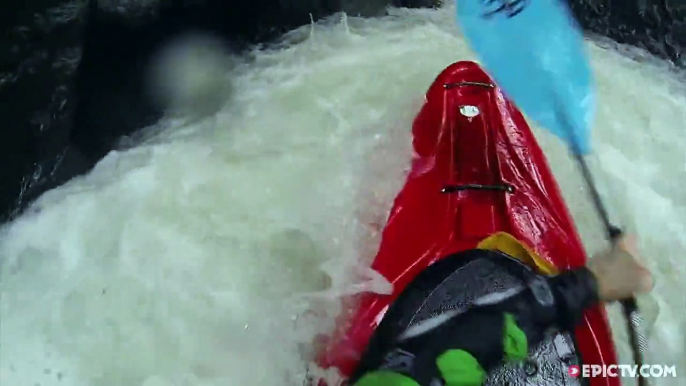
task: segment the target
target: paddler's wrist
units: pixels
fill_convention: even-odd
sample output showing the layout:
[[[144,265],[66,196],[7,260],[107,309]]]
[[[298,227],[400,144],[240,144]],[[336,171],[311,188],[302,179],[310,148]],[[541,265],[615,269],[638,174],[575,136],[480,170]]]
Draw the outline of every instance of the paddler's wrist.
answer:
[[[595,274],[589,269],[585,267],[580,267],[562,273],[549,279],[556,302],[558,324],[565,329],[574,329],[582,319],[585,310],[597,304],[600,300],[599,287],[599,283]]]

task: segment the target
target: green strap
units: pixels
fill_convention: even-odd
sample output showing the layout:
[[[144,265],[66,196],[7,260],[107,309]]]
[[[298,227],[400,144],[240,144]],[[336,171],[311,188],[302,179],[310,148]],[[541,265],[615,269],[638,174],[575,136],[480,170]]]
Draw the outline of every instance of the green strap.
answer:
[[[504,346],[504,359],[507,361],[512,361],[523,360],[527,357],[528,351],[528,341],[526,335],[517,325],[514,316],[506,312],[505,316],[504,335],[503,348]]]
[[[446,386],[481,386],[485,380],[487,373],[473,356],[464,350],[455,349],[446,351],[437,358],[436,362],[441,375],[446,382]],[[504,357],[506,361],[524,360],[528,352],[528,342],[525,334],[517,325],[513,315],[506,313],[505,316],[503,343]],[[377,371],[368,373],[357,382],[354,386],[420,386],[417,382],[406,376],[389,371]]]
[[[477,386],[482,385],[486,377],[486,373],[476,359],[469,353],[463,350],[448,350],[437,358],[437,365],[441,374],[445,381],[447,386]]]
[[[442,376],[446,382],[446,386],[477,386],[482,385],[486,378],[487,373],[473,356],[469,353],[463,350],[448,350],[437,358],[437,365]],[[504,358],[507,361],[522,360],[526,358],[528,351],[528,342],[525,334],[517,325],[513,315],[506,313],[505,316],[503,340]]]
[[[376,371],[368,373],[361,378],[354,386],[421,386],[416,381],[406,376],[390,371]]]

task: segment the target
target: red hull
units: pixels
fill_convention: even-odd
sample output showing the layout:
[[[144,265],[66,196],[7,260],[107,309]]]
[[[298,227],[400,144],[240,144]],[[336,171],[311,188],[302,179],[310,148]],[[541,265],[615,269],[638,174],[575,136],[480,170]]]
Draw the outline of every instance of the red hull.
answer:
[[[508,232],[531,247],[539,254],[561,270],[585,265],[586,257],[582,243],[545,158],[522,114],[494,87],[475,86],[444,87],[461,82],[481,82],[491,85],[492,81],[474,62],[459,62],[450,66],[439,75],[427,93],[425,103],[413,124],[415,157],[404,187],[398,195],[383,233],[381,245],[372,267],[394,284],[393,295],[364,294],[360,299],[358,311],[343,324],[343,330],[319,360],[324,367],[337,367],[345,377],[352,372],[373,331],[389,305],[418,273],[437,260],[455,252],[475,247],[479,241],[498,231]],[[587,312],[583,324],[576,331],[578,346],[585,364],[616,364],[616,353],[604,309],[598,307]],[[463,191],[459,193],[443,194],[440,190],[447,185],[462,184],[498,185],[504,183],[512,185],[516,190],[512,195],[499,191]],[[591,386],[619,386],[619,378],[591,378]],[[479,114],[470,118],[460,112],[460,105],[477,106]]]

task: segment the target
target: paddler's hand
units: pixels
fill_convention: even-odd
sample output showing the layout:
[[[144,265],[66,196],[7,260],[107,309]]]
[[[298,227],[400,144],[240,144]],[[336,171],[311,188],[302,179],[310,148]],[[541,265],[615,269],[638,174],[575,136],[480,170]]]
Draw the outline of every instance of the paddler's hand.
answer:
[[[653,287],[653,281],[650,272],[641,264],[635,236],[623,236],[612,248],[599,253],[589,260],[588,267],[597,279],[598,287],[598,293],[600,300],[608,302],[626,299],[637,294],[651,291]]]

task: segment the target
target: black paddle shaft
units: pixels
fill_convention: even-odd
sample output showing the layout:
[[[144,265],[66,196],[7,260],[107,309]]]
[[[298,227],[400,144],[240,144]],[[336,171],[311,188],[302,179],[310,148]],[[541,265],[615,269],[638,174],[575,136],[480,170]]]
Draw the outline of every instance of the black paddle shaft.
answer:
[[[638,310],[637,303],[635,297],[631,297],[620,302],[622,306],[629,333],[630,345],[632,349],[635,364],[640,367],[643,363],[643,353],[647,347],[647,341],[644,335],[640,331],[642,323],[642,319]],[[581,170],[583,177],[590,192],[590,195],[603,223],[610,241],[615,244],[622,234],[622,230],[611,223],[606,208],[603,203],[596,186],[589,168],[580,152],[573,152],[573,153]],[[639,374],[638,381],[639,386],[647,386],[647,380]]]

